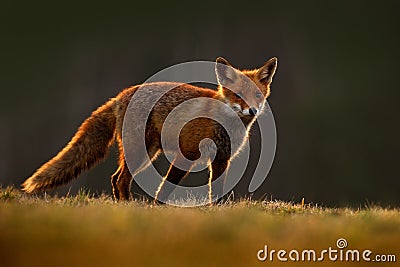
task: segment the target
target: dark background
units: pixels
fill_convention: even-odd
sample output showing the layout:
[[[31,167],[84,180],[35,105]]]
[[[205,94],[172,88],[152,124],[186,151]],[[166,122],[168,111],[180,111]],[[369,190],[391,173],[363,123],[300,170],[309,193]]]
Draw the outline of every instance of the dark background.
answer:
[[[163,68],[182,62],[196,60],[214,60],[219,56],[225,56],[235,66],[245,68],[257,67],[273,55],[279,58],[278,70],[272,88],[272,95],[269,101],[277,123],[278,143],[275,161],[267,180],[254,197],[259,197],[267,193],[268,198],[299,201],[303,197],[309,202],[335,206],[363,206],[368,203],[396,206],[400,204],[399,154],[400,150],[399,102],[400,22],[398,1],[383,1],[370,3],[366,1],[317,1],[220,3],[216,1],[172,2],[132,2],[128,5],[116,2],[105,5],[98,2],[94,4],[26,1],[26,3],[2,4],[0,11],[0,87],[1,91],[0,106],[0,185],[18,185],[41,165],[57,153],[70,139],[79,125],[98,106],[130,84],[139,84]],[[116,168],[115,148],[105,163],[97,167],[63,189],[74,192],[83,185],[93,192],[111,192],[109,177]],[[237,197],[243,190],[245,180],[237,190]]]

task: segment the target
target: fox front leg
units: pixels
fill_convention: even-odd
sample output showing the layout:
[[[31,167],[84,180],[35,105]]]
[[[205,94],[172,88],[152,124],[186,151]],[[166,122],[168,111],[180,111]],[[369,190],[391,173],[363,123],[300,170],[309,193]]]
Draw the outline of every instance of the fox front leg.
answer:
[[[210,204],[214,201],[216,201],[222,197],[223,195],[223,190],[225,182],[226,176],[230,163],[229,158],[220,156],[219,157],[217,153],[217,156],[211,164],[210,163],[209,169],[210,173],[208,187],[209,187],[208,198],[209,204]]]

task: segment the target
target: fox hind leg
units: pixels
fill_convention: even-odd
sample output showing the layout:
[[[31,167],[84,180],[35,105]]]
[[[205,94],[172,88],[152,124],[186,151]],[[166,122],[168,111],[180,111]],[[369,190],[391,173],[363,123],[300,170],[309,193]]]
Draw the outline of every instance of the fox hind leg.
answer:
[[[131,182],[133,178],[126,164],[126,162],[124,162],[121,168],[121,164],[119,168],[120,169],[116,182],[117,194],[114,194],[119,197],[118,200],[129,200],[131,196],[130,189]]]
[[[170,166],[166,174],[160,184],[156,193],[155,200],[156,203],[160,204],[166,201],[171,193],[172,193],[176,185],[190,173],[190,169],[188,170],[183,170],[175,166],[173,163],[177,161],[175,159],[174,161]],[[173,185],[164,182],[167,181],[173,184],[175,185]]]
[[[129,164],[130,170],[128,167],[122,150],[120,148],[120,162],[119,166],[117,170],[111,177],[111,182],[113,190],[114,198],[117,200],[130,200],[131,196],[130,190],[133,177],[134,176],[145,169],[156,159],[160,152],[158,146],[154,145],[148,149],[148,155],[150,159],[149,161],[147,157],[140,159],[137,158],[130,166]]]
[[[121,173],[122,169],[122,168],[121,164],[116,171],[111,177],[111,179],[112,189],[115,201],[120,199],[119,189],[118,191],[117,182],[118,178]]]

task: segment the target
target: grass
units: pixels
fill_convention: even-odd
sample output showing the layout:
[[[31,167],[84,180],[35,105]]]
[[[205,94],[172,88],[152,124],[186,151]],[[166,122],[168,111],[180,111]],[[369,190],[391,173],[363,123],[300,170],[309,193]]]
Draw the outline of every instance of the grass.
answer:
[[[144,201],[117,203],[108,196],[95,197],[83,190],[76,195],[58,198],[44,195],[40,197],[22,194],[16,189],[10,187],[0,189],[0,266],[106,266],[264,266],[268,265],[273,266],[353,266],[395,266],[397,263],[365,263],[333,262],[326,260],[322,263],[300,263],[271,261],[259,262],[256,257],[257,251],[268,245],[269,249],[299,250],[312,249],[319,251],[330,248],[337,249],[336,240],[344,237],[348,243],[348,249],[370,249],[375,254],[395,254],[400,261],[400,210],[372,206],[362,209],[344,209],[326,208],[303,203],[292,203],[277,201],[259,201],[245,200],[206,207],[186,208],[153,205]]]

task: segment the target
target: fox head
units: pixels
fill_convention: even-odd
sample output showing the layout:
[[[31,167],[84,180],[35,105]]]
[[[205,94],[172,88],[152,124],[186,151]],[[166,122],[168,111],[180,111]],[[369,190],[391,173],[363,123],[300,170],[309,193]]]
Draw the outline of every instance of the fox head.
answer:
[[[215,70],[219,86],[218,90],[224,102],[228,105],[241,117],[254,117],[260,113],[264,107],[265,102],[270,94],[270,86],[277,67],[277,58],[274,57],[270,59],[260,68],[252,70],[240,70],[235,68],[225,59],[219,56],[216,61]]]

